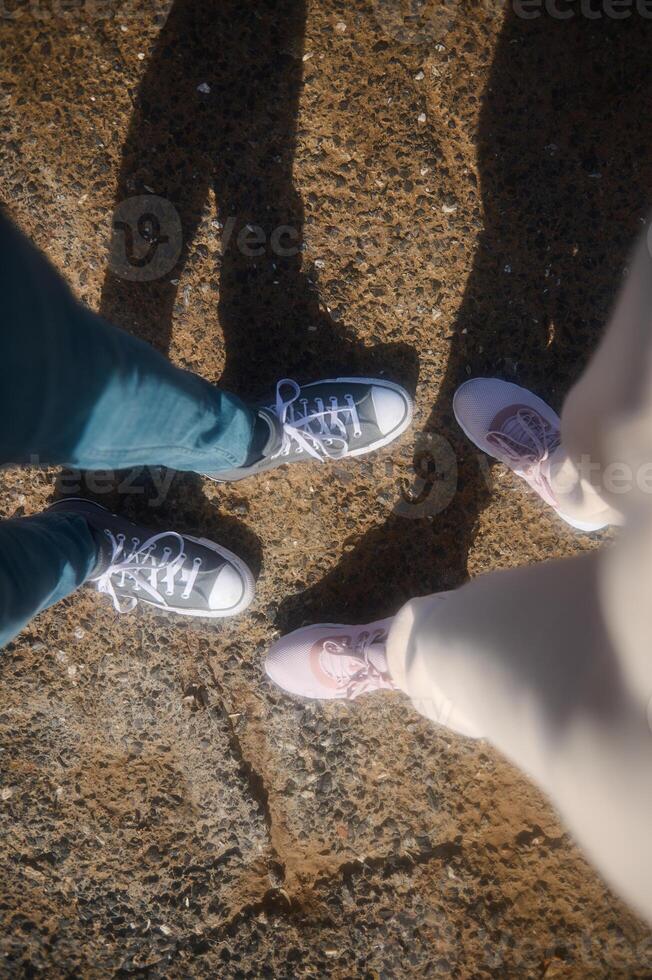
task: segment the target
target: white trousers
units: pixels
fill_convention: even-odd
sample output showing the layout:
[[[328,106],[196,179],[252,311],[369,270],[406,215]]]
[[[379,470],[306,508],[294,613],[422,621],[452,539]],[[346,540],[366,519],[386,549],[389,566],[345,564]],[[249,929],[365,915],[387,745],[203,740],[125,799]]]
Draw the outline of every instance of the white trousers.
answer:
[[[652,923],[652,261],[645,241],[639,246],[607,331],[586,372],[567,397],[562,414],[562,445],[554,459],[554,487],[563,512],[585,520],[602,515],[623,526],[616,544],[588,555],[482,576],[452,593],[411,600],[397,615],[387,643],[391,674],[422,714],[464,734],[485,737],[547,792],[566,824],[608,882]]]

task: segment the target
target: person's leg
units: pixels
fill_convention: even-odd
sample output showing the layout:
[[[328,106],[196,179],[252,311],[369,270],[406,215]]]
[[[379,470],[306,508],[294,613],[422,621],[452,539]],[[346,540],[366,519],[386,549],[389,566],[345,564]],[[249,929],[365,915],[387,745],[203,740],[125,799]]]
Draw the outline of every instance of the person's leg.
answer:
[[[631,903],[652,920],[652,846],[649,835],[652,815],[652,662],[649,656],[652,614],[640,612],[650,607],[652,519],[644,546],[636,534],[637,553],[624,557],[617,550],[506,572],[493,572],[453,592],[411,600],[394,619],[357,626],[326,624],[304,627],[274,643],[264,665],[271,680],[289,693],[309,698],[351,699],[393,687],[405,691],[420,714],[462,735],[486,738],[548,793],[572,832],[604,875]]]
[[[569,826],[606,878],[646,916],[652,920],[652,847],[649,834],[652,818],[652,659],[648,651],[652,634],[652,395],[652,259],[643,240],[602,343],[564,405],[561,439],[569,460],[577,462],[577,485],[567,490],[585,519],[597,498],[623,516],[625,526],[615,547],[600,553],[514,571],[487,574],[447,596],[412,600],[397,616],[388,637],[387,653],[390,674],[424,715],[441,722],[437,707],[446,701],[479,732],[530,775],[549,793]]]
[[[567,513],[598,513],[600,506],[615,515],[614,523],[622,523],[622,515],[626,507],[623,497],[637,490],[638,483],[649,478],[650,458],[627,459],[623,429],[634,421],[649,418],[652,345],[652,262],[648,237],[643,235],[633,256],[628,276],[617,302],[606,333],[585,372],[566,398],[562,413],[562,444],[566,458],[558,458],[552,470],[553,485]],[[649,467],[641,472],[640,465]],[[634,461],[638,468],[632,469]]]
[[[138,465],[165,465],[175,469],[215,472],[243,464],[250,450],[256,414],[252,408],[199,377],[178,368],[144,342],[111,325],[76,301],[65,283],[44,258],[11,223],[0,217],[0,289],[4,311],[0,342],[0,418],[0,462],[33,462],[68,465],[86,469],[115,469]]]
[[[38,613],[71,593],[89,578],[98,561],[98,544],[84,518],[76,514],[46,513],[31,517],[0,521],[0,647],[4,646]]]
[[[109,324],[78,303],[54,269],[14,226],[0,215],[0,289],[4,311],[0,339],[0,462],[62,463],[83,468],[118,468],[135,465],[159,464],[183,470],[218,470],[240,464],[248,457],[256,412],[202,379],[177,368],[149,346]],[[71,593],[94,573],[101,548],[85,514],[64,510],[0,522],[0,647],[13,638],[34,615]],[[219,549],[183,539],[192,555],[190,570],[159,560],[157,575],[167,575],[167,586],[183,611],[202,605],[202,615],[216,615],[216,607],[222,599],[228,615],[244,604],[231,601],[240,579],[246,580],[248,602],[254,589],[247,569]],[[118,578],[134,585],[133,568],[125,570],[124,553]],[[187,575],[181,600],[174,575]],[[212,590],[197,600],[199,584],[206,590],[207,568]],[[191,576],[195,594],[184,596]],[[225,573],[235,568],[229,583]],[[218,589],[216,563],[220,563]],[[148,582],[154,573],[148,566]]]
[[[314,699],[350,699],[394,687],[407,694],[420,714],[465,736],[486,738],[548,793],[572,832],[610,883],[652,922],[652,845],[649,834],[652,817],[652,661],[649,656],[652,523],[649,530],[616,550],[512,571],[490,573],[455,591],[412,600],[392,619],[358,626],[326,624],[304,627],[278,640],[267,654],[265,669],[271,680],[289,693]]]
[[[197,376],[177,368],[149,346],[113,326],[76,302],[66,285],[33,246],[7,222],[0,220],[0,288],[3,298],[3,328],[0,339],[0,417],[12,420],[0,427],[0,461],[56,463],[87,469],[118,469],[136,465],[160,465],[199,472],[222,480],[239,480],[284,464],[362,455],[384,447],[402,434],[412,421],[411,397],[398,385],[384,379],[339,378],[300,386],[291,380],[281,380],[265,405],[250,406]]]
[[[644,434],[652,400],[652,261],[650,250],[652,235],[642,236],[633,255],[627,277],[602,340],[581,378],[567,396],[562,413],[562,436],[569,453],[579,461],[586,456],[603,474],[607,467],[630,463],[626,458],[627,447],[623,438],[623,427],[638,424]],[[623,489],[618,479],[614,488],[609,477],[602,488],[605,497],[619,509],[623,509]]]
[[[564,515],[565,519],[578,528],[600,529],[609,525],[620,525],[624,522],[621,510],[607,503],[603,485],[601,468],[590,465],[590,457],[578,458],[570,452],[563,442],[551,457],[549,462],[550,484],[559,509]]]
[[[652,845],[648,834],[652,819],[652,736],[648,715],[651,685],[640,685],[628,662],[632,649],[626,636],[611,635],[612,617],[604,610],[601,556],[594,555],[484,576],[442,599],[436,596],[413,600],[402,609],[390,630],[387,647],[389,671],[396,684],[409,695],[418,711],[437,723],[486,738],[548,793],[568,826],[605,878],[642,913],[652,920]]]

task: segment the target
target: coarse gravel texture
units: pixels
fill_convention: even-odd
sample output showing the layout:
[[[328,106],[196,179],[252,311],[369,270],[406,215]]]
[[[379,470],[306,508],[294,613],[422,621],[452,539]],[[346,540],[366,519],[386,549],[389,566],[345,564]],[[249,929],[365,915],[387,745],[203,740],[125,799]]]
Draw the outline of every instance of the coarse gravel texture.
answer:
[[[182,621],[141,609],[120,619],[105,598],[85,589],[35,619],[3,653],[0,667],[0,977],[90,977],[631,978],[652,976],[652,935],[591,870],[539,792],[492,749],[430,726],[400,694],[325,705],[293,701],[271,687],[261,670],[266,647],[282,632],[312,621],[361,622],[393,613],[409,596],[455,587],[471,575],[598,548],[610,534],[577,536],[507,472],[480,459],[453,423],[450,396],[472,374],[495,374],[530,386],[558,408],[594,348],[649,204],[652,169],[652,21],[630,18],[521,19],[496,0],[425,7],[379,0],[195,0],[3,3],[0,19],[0,199],[87,304],[161,349],[175,362],[250,397],[271,393],[277,378],[384,373],[416,391],[416,425],[398,444],[367,460],[277,470],[257,480],[222,487],[193,475],[132,473],[111,478],[36,468],[2,472],[1,515],[32,515],[60,493],[82,492],[154,527],[200,532],[241,553],[259,572],[257,600],[237,622]],[[172,203],[182,222],[181,257],[154,282],[125,281],[109,256],[112,215],[120,201],[152,193]]]

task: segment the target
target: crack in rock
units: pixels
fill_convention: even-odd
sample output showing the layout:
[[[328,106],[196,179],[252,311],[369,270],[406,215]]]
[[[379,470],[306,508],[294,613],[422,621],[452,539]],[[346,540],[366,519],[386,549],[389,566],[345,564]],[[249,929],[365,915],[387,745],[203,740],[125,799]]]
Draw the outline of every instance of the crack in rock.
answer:
[[[262,774],[247,757],[242,746],[238,733],[226,707],[227,696],[223,686],[207,656],[206,661],[214,687],[219,696],[221,709],[228,726],[228,735],[229,747],[233,757],[238,764],[247,786],[249,794],[257,806],[265,822],[267,828],[270,848],[272,855],[269,865],[270,874],[281,884],[286,880],[286,865],[274,843],[274,825],[269,800],[269,794]],[[265,896],[259,901],[264,902]]]

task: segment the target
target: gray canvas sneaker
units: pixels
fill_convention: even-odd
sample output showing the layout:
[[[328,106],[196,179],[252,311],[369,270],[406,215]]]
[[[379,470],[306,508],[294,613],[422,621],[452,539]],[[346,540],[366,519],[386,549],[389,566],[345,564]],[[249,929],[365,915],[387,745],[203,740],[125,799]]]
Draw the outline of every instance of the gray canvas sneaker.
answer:
[[[99,561],[90,578],[100,592],[109,594],[118,613],[130,612],[140,602],[184,616],[218,618],[234,616],[243,611],[252,601],[254,594],[254,578],[246,564],[230,551],[211,541],[172,531],[153,531],[115,515],[99,504],[80,498],[68,498],[56,502],[48,508],[49,512],[78,514],[87,521],[99,545]]]
[[[288,378],[278,382],[274,404],[258,406],[258,414],[269,426],[269,437],[260,458],[245,466],[206,475],[219,482],[233,482],[268,471],[287,463],[335,460],[359,456],[373,452],[391,443],[409,427],[413,413],[412,402],[407,392],[397,384],[383,379],[339,378],[302,385]]]

